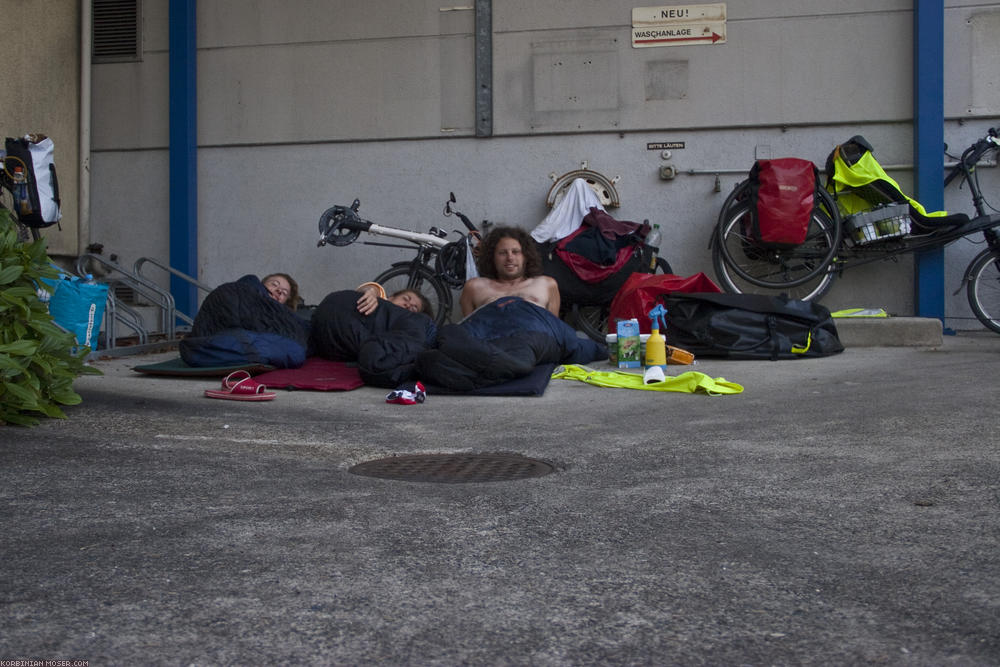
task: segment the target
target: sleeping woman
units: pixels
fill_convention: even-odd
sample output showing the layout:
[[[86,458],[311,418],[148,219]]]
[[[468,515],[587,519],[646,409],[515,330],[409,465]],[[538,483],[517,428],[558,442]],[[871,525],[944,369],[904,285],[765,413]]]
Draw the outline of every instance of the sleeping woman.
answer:
[[[430,316],[427,302],[419,293],[412,290],[402,290],[386,298],[384,289],[376,283],[364,283],[357,290],[337,291],[326,296],[314,312],[311,325],[310,346],[314,353],[326,359],[357,362],[359,373],[365,383],[374,386],[393,388],[413,378],[413,365],[417,355],[433,343],[437,328]]]
[[[224,284],[213,290],[204,300],[194,320],[191,331],[180,343],[179,350],[182,359],[191,366],[228,366],[246,364],[266,364],[281,368],[296,368],[305,362],[308,339],[308,323],[294,312],[299,302],[298,286],[288,274],[274,273],[261,280],[254,275],[247,275],[234,282]]]
[[[370,315],[377,308],[379,299],[386,300],[411,312],[420,313],[433,317],[433,312],[430,302],[418,291],[411,289],[402,289],[387,297],[383,286],[375,282],[367,282],[357,287],[357,291],[362,293],[357,302],[357,310],[364,315]]]

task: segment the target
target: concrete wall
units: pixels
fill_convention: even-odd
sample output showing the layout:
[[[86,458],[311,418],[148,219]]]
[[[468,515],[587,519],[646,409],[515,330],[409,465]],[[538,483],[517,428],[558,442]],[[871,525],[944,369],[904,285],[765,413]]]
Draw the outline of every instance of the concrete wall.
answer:
[[[50,255],[75,255],[79,253],[79,221],[80,9],[79,2],[72,1],[55,3],[17,0],[0,0],[0,16],[5,27],[2,39],[3,56],[0,60],[0,137],[18,137],[28,133],[44,134],[52,138],[55,146],[55,159],[62,202],[61,229],[52,226],[41,233],[47,238]],[[31,26],[44,26],[44,29],[32,30]]]
[[[678,273],[712,272],[707,242],[725,194],[757,157],[794,155],[823,163],[833,146],[859,132],[869,138],[883,164],[912,163],[912,14],[910,1],[729,1],[725,44],[634,49],[630,41],[631,5],[617,1],[534,2],[493,0],[493,138],[474,138],[474,12],[426,0],[355,3],[314,0],[215,0],[198,6],[199,273],[212,285],[248,272],[289,271],[299,278],[308,302],[370,278],[407,253],[362,245],[316,248],[317,220],[327,207],[361,198],[363,218],[418,230],[449,223],[439,213],[450,190],[470,217],[534,227],[545,215],[550,179],[586,164],[609,177],[620,176],[621,219],[649,219],[663,226],[667,256]],[[143,62],[94,66],[93,237],[128,262],[145,255],[165,260],[168,236],[167,129],[167,3],[145,3]],[[1000,3],[946,2],[946,140],[958,150],[999,122],[1000,98],[995,78]],[[849,271],[824,302],[830,306],[882,306],[897,314],[913,314],[912,261],[906,260]],[[961,241],[946,253],[949,295],[976,247]],[[647,143],[684,142],[669,160],[682,174],[672,181],[659,180],[662,155]],[[962,295],[947,302],[948,326],[976,326]],[[946,199],[949,208],[969,210],[967,192]],[[997,169],[981,174],[988,193],[997,191]],[[907,189],[913,182],[906,170],[891,174]]]

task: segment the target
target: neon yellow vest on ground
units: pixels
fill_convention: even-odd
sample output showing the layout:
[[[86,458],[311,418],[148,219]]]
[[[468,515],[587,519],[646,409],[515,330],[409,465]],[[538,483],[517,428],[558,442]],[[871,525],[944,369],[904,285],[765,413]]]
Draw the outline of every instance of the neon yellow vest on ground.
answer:
[[[595,386],[667,392],[702,393],[710,395],[735,394],[741,393],[744,389],[741,385],[727,381],[723,378],[712,378],[700,372],[688,371],[676,376],[667,376],[664,381],[645,385],[643,375],[624,371],[599,371],[585,366],[568,364],[556,367],[551,377],[557,379],[578,380]]]

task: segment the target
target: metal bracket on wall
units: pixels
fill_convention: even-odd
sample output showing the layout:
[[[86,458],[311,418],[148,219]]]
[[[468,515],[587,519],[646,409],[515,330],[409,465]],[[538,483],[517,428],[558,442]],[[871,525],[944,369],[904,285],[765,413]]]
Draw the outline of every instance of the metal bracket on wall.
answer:
[[[491,0],[475,0],[475,111],[476,115],[475,126],[476,137],[489,137],[493,135],[492,66],[492,23]]]

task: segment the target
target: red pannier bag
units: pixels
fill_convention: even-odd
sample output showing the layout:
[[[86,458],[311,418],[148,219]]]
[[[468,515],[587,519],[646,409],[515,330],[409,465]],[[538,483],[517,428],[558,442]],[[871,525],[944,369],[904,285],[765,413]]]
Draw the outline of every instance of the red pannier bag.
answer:
[[[814,205],[814,197],[818,182],[818,170],[811,161],[795,158],[780,158],[768,160],[757,160],[748,175],[751,183],[751,202],[755,209],[753,232],[755,240],[763,244],[775,246],[791,246],[800,245],[805,241]]]
[[[661,304],[666,296],[674,292],[693,293],[705,292],[722,293],[721,289],[704,273],[699,273],[686,277],[670,274],[633,273],[618,292],[611,303],[608,320],[609,333],[615,333],[617,320],[635,318],[639,320],[640,333],[647,334],[651,332],[649,313],[657,304]],[[671,317],[668,311],[666,318]]]

